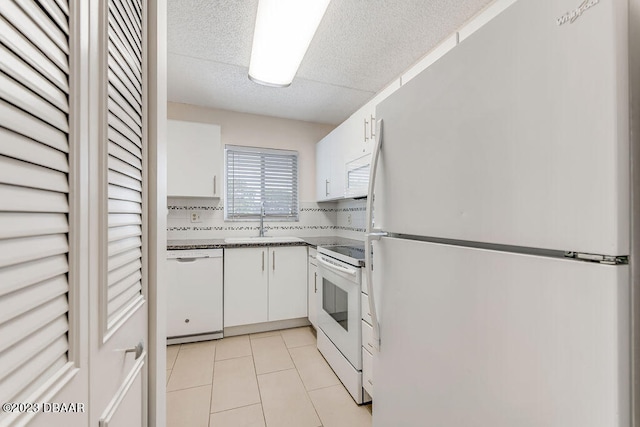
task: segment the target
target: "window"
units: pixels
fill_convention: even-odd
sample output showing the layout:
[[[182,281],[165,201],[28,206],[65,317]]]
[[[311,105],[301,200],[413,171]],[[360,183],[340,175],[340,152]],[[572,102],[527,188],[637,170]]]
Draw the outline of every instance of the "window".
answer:
[[[292,151],[226,145],[225,150],[225,165],[226,187],[225,220],[258,220],[264,203],[265,219],[279,221],[298,221],[298,152]]]

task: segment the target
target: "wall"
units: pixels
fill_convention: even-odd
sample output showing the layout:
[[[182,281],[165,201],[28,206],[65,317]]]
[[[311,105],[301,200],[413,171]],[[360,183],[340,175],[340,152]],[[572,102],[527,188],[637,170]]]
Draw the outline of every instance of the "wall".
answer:
[[[331,125],[307,122],[208,108],[192,105],[168,102],[168,118],[172,119],[216,124],[221,126],[221,136],[222,146],[226,144],[294,150],[299,152],[299,201],[304,202],[315,202],[315,144],[336,127]]]
[[[320,236],[334,234],[337,227],[337,211],[335,203],[325,203],[320,205],[315,202],[315,144],[330,132],[335,126],[208,108],[192,105],[168,102],[168,118],[173,119],[216,124],[221,126],[221,138],[222,144],[240,145],[295,150],[299,152],[299,189],[300,213],[298,222],[265,222],[268,235]],[[167,239],[211,239],[232,236],[247,236],[258,235],[259,221],[241,222],[224,222],[224,198],[217,199],[203,198],[168,198]],[[200,222],[192,223],[190,217],[191,211],[197,211],[200,215]]]
[[[363,234],[365,229],[366,213],[366,200],[345,200],[335,203],[300,202],[299,222],[265,222],[265,235],[310,237],[323,236],[340,236],[360,240],[364,239]],[[169,240],[196,239],[219,239],[231,236],[257,236],[259,231],[259,221],[224,222],[224,211],[222,202],[216,199],[194,198],[169,198],[167,226]],[[194,211],[200,214],[200,222],[192,223],[189,214]]]

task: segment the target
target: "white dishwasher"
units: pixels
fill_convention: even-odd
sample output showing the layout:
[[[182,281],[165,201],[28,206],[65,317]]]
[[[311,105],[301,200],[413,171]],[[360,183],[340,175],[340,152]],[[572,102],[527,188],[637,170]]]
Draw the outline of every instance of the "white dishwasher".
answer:
[[[168,291],[167,296],[167,344],[173,344],[223,338],[223,249],[202,249],[200,250],[171,250],[167,252]]]

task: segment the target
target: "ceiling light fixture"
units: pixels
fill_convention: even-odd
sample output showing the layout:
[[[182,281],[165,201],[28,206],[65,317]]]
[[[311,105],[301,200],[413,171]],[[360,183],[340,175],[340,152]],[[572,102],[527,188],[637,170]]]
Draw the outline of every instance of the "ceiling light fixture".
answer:
[[[265,85],[279,87],[286,87],[290,85],[296,73],[330,1],[331,0],[259,0],[249,71],[249,78],[254,82]]]

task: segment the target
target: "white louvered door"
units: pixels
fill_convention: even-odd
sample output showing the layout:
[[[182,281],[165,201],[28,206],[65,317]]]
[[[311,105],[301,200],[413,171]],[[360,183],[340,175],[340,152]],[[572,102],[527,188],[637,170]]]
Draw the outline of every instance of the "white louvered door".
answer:
[[[88,381],[86,331],[79,302],[87,292],[81,281],[83,256],[79,252],[78,224],[82,224],[78,194],[71,194],[78,177],[70,165],[76,157],[83,131],[79,103],[72,101],[75,81],[70,72],[78,58],[74,55],[69,3],[65,0],[5,0],[0,2],[0,403],[16,403],[14,407],[0,411],[0,426],[41,425],[57,425],[83,426],[88,424]],[[43,402],[81,402],[83,412],[68,414],[45,413]]]
[[[99,46],[101,57],[99,84],[102,89],[100,110],[102,114],[99,136],[102,142],[97,160],[100,185],[101,220],[98,227],[98,249],[101,253],[99,282],[97,298],[99,308],[96,335],[101,336],[92,349],[91,402],[98,416],[96,420],[99,427],[116,426],[140,427],[146,424],[145,398],[146,380],[146,353],[147,331],[145,226],[146,222],[145,179],[146,156],[144,68],[145,64],[143,56],[144,0],[101,0]]]

